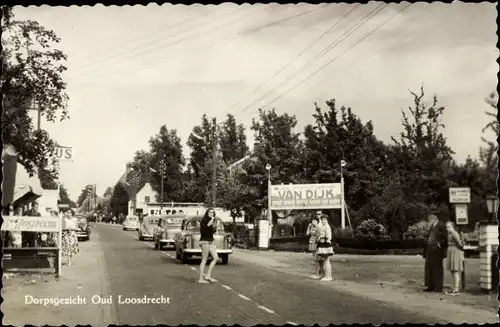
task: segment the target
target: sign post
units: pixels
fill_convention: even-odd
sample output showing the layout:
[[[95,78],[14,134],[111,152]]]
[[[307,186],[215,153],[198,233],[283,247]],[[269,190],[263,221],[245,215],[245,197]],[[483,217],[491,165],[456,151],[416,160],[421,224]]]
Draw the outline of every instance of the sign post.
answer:
[[[464,225],[468,225],[468,205],[471,201],[471,193],[469,187],[450,187],[449,190],[449,203],[454,205],[455,211],[455,218],[457,226]],[[465,281],[466,277],[465,266],[465,262],[464,260],[461,278],[462,290],[464,290],[466,286],[466,282]],[[460,232],[461,227],[458,227]]]

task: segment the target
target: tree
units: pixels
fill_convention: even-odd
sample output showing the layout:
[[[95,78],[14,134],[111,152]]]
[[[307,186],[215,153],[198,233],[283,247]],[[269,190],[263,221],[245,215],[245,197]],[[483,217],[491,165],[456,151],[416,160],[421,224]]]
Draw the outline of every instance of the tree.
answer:
[[[144,174],[148,174],[149,172],[149,168],[152,167],[152,161],[153,157],[152,153],[144,151],[145,150],[140,150],[135,152],[133,160],[130,164],[130,167],[136,171],[140,172]]]
[[[39,169],[38,173],[38,177],[41,183],[42,188],[48,190],[55,190],[58,188],[58,184],[56,180],[53,177],[53,176],[50,171],[48,171],[45,169]]]
[[[156,172],[151,173],[151,187],[160,195],[161,183],[161,161],[164,160],[164,182],[163,180],[164,201],[178,201],[182,195],[182,169],[185,163],[185,159],[183,155],[181,141],[175,129],[169,130],[164,124],[160,129],[159,133],[150,139],[150,155],[143,155],[144,160],[149,160],[151,166]]]
[[[82,189],[82,190],[78,198],[77,199],[76,204],[79,206],[77,207],[81,207],[87,197],[92,194],[93,190],[93,185],[89,184]]]
[[[112,212],[114,216],[118,216],[121,212],[122,213],[126,215],[128,212],[128,206],[129,196],[127,191],[124,186],[120,183],[118,183],[114,188],[112,197],[111,197],[110,201],[110,205]]]
[[[317,183],[340,183],[340,166],[341,160],[345,160],[347,164],[343,171],[344,179],[345,197],[350,209],[358,210],[368,203],[373,196],[380,194],[384,187],[379,172],[383,169],[387,149],[383,142],[379,141],[374,134],[374,129],[371,120],[364,124],[353,112],[351,108],[342,107],[337,109],[336,103],[334,99],[326,102],[328,109],[325,113],[316,103],[316,109],[313,115],[316,121],[315,125],[307,125],[304,131],[305,141],[303,160],[304,176],[307,181]]]
[[[482,140],[486,146],[480,148],[480,160],[485,169],[485,191],[490,194],[496,194],[497,185],[496,183],[497,177],[498,158],[497,151],[497,142],[489,140],[482,136]],[[489,111],[485,111],[485,114],[492,119],[482,130],[483,133],[491,130],[497,138],[500,134],[500,124],[497,118],[497,113],[498,93],[493,92],[484,100],[493,108],[494,112]]]
[[[419,95],[411,91],[414,102],[414,107],[409,107],[410,117],[402,110],[402,122],[404,131],[400,133],[399,139],[391,137],[395,145],[392,149],[392,156],[391,160],[393,165],[391,174],[399,174],[404,185],[404,194],[413,201],[428,204],[439,204],[448,202],[448,178],[452,162],[453,151],[447,144],[447,140],[440,130],[446,126],[440,121],[446,107],[438,106],[437,96],[433,96],[433,103],[429,106],[423,101],[424,91],[423,86]]]
[[[107,187],[103,195],[104,198],[111,198],[111,197],[113,193],[113,188],[111,187]]]
[[[214,137],[215,133],[214,132],[215,127],[212,122],[208,120],[206,114],[203,114],[201,124],[194,127],[188,139],[187,144],[191,149],[189,164],[190,168],[193,173],[195,178],[199,177],[203,168],[205,165],[205,160],[212,156],[213,150],[213,142],[218,142]],[[196,135],[202,138],[198,139],[195,135]]]
[[[70,199],[69,193],[68,192],[64,185],[60,185],[59,188],[59,195],[60,201],[59,199],[58,204],[66,204],[73,208],[76,207],[76,203]]]
[[[58,113],[60,120],[68,118],[67,104],[66,85],[62,78],[62,74],[66,69],[63,63],[66,59],[65,53],[52,47],[61,41],[53,31],[46,29],[35,21],[23,21],[15,20],[11,7],[2,6],[2,41],[3,49],[1,56],[3,65],[0,80],[0,86],[3,97],[2,134],[4,143],[13,145],[17,151],[19,161],[31,176],[35,174],[37,168],[43,169],[55,179],[57,175],[57,161],[54,155],[55,142],[51,140],[47,132],[42,130],[35,130],[31,120],[28,114],[28,110],[32,103],[36,103],[38,108],[47,121],[54,122]]]
[[[219,138],[219,144],[221,151],[222,155],[222,159],[227,166],[243,158],[248,154],[249,150],[246,140],[245,127],[241,124],[237,125],[236,120],[234,116],[228,113],[226,121],[222,125],[220,129]]]

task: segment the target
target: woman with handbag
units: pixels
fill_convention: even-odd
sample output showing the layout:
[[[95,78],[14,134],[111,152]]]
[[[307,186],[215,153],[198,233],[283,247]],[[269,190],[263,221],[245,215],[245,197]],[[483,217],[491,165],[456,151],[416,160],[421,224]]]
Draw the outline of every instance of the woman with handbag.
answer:
[[[330,258],[334,253],[331,241],[332,241],[332,231],[330,226],[328,222],[328,217],[326,214],[322,214],[320,222],[320,236],[318,240],[317,250],[317,254],[323,262],[323,267],[324,276],[319,280],[324,281],[332,281],[332,270],[331,265]]]
[[[447,268],[451,273],[453,277],[454,283],[454,287],[452,292],[446,294],[453,295],[458,295],[460,292],[460,277],[463,270],[464,261],[463,244],[460,235],[456,230],[454,226],[453,222],[449,221],[446,224],[446,228],[448,233],[448,237],[447,262]]]
[[[76,233],[78,229],[78,218],[74,217],[74,213],[72,209],[68,209],[64,214],[63,220],[62,243],[62,255],[67,257],[68,261],[67,265],[70,266],[72,265],[72,261],[73,255],[79,253],[79,248],[78,239]]]

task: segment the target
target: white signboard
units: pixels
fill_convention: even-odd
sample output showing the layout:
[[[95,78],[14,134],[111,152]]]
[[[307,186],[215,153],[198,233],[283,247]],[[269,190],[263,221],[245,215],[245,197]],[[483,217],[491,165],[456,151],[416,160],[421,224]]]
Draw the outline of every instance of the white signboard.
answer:
[[[61,217],[44,216],[40,217],[16,216],[4,216],[4,221],[1,227],[1,231],[19,231],[42,232],[60,232]]]
[[[57,146],[55,149],[55,154],[56,158],[60,161],[67,161],[72,162],[73,160],[73,148],[71,147]]]
[[[467,204],[456,204],[455,207],[456,224],[459,225],[467,225],[468,223],[468,215]]]
[[[341,184],[339,183],[331,183],[327,184],[303,184],[281,185],[271,185],[271,210],[282,210],[335,209],[341,208],[342,197]]]
[[[259,220],[259,224],[258,226],[259,230],[258,239],[258,247],[262,249],[267,249],[269,246],[269,238],[270,240],[269,233],[270,225],[268,220]]]
[[[470,188],[466,187],[452,187],[454,188],[449,188],[449,202],[452,203],[470,203],[471,201],[471,197]]]

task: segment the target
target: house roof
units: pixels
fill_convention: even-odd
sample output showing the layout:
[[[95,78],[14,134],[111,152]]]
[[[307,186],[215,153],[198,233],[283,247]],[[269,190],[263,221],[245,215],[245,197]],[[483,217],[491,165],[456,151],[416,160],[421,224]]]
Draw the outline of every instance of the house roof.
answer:
[[[138,172],[133,171],[130,167],[127,167],[125,172],[120,177],[116,184],[121,184],[126,190],[129,196],[129,199],[133,199],[142,189],[149,180],[149,175]]]

